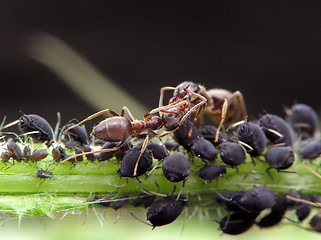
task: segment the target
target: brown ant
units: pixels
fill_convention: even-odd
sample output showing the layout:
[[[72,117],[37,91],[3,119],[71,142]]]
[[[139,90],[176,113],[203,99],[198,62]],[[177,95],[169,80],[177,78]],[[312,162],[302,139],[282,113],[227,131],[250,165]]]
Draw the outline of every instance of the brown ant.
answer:
[[[66,132],[76,127],[81,125],[87,121],[91,120],[99,116],[104,113],[110,113],[113,117],[105,119],[98,124],[92,131],[91,135],[99,139],[110,142],[121,142],[113,148],[96,151],[81,153],[65,159],[65,160],[60,163],[63,163],[75,157],[89,154],[107,152],[114,151],[120,148],[130,136],[139,136],[142,132],[147,131],[146,137],[142,145],[138,159],[135,168],[134,172],[134,176],[136,176],[137,169],[139,161],[142,155],[146,148],[149,139],[149,135],[157,137],[162,137],[173,131],[171,130],[165,131],[163,134],[159,135],[153,131],[158,130],[164,126],[164,123],[161,117],[157,116],[149,116],[142,120],[136,120],[128,108],[125,105],[122,110],[120,115],[109,109],[102,110],[88,117],[82,121],[72,126],[65,130]],[[176,125],[179,120],[176,116],[172,115],[174,116],[166,118],[167,123],[170,125]],[[123,114],[127,113],[129,119],[125,118]]]
[[[215,138],[215,142],[218,142],[219,131],[225,121],[228,123],[235,123],[241,116],[245,121],[247,118],[247,113],[242,93],[239,91],[232,93],[224,89],[214,89],[206,90],[205,87],[196,84],[192,82],[185,81],[176,87],[165,87],[161,88],[160,92],[159,107],[150,111],[146,116],[160,111],[160,117],[167,113],[172,113],[177,114],[179,111],[181,120],[177,125],[181,125],[187,117],[191,115],[192,112],[195,112],[193,124],[194,125],[201,113],[208,113],[210,117],[218,126]],[[174,90],[173,97],[169,101],[168,105],[163,106],[164,92],[170,90]]]

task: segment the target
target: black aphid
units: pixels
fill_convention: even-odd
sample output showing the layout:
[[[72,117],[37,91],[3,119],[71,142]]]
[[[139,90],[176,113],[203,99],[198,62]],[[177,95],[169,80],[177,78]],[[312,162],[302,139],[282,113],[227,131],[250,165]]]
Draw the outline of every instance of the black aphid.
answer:
[[[290,123],[296,132],[304,139],[312,137],[316,134],[318,127],[319,121],[317,113],[309,106],[304,104],[296,104],[291,107],[288,117]]]
[[[237,132],[238,140],[250,146],[252,148],[248,148],[246,145],[247,151],[251,156],[256,156],[261,155],[267,144],[267,140],[263,131],[258,125],[251,122],[243,122],[238,128]]]
[[[30,136],[36,137],[39,141],[45,142],[43,141],[49,141],[53,139],[53,131],[49,123],[43,118],[42,117],[35,114],[24,114],[20,117],[19,122],[19,128],[25,133],[36,131],[39,133],[35,133]]]
[[[276,200],[276,195],[269,189],[265,187],[256,187],[251,190],[244,193],[242,197],[240,198],[239,202],[242,207],[246,212],[251,213],[258,213],[267,208],[271,208],[274,204]]]
[[[224,136],[222,132],[220,130],[219,135],[219,137],[217,142],[213,141],[215,140],[216,130],[217,132],[217,127],[216,127],[212,125],[202,125],[199,130],[200,136],[201,136],[207,140],[209,141],[216,146],[217,146],[223,142],[224,140]]]
[[[147,212],[147,220],[150,221],[154,228],[158,226],[162,226],[170,223],[177,219],[179,217],[183,210],[185,205],[187,204],[187,200],[180,197],[177,201],[176,196],[169,196],[153,203],[150,207]]]
[[[279,170],[287,169],[290,167],[291,167],[294,162],[295,156],[294,158],[294,153],[291,147],[287,146],[278,146],[270,149],[268,151],[266,155],[266,160],[270,167]]]
[[[117,151],[116,149],[115,151],[105,152],[99,153],[97,157],[98,161],[105,161],[115,156]],[[111,149],[119,145],[119,142],[106,142],[101,148],[101,150],[107,149]]]
[[[228,211],[232,211],[237,212],[244,211],[244,210],[240,204],[240,200],[243,196],[245,192],[241,191],[232,191],[234,192],[229,192],[221,193],[216,196],[216,199],[219,203],[224,204]]]
[[[195,127],[194,129],[193,127],[192,132],[190,136],[189,135],[190,130],[193,125],[192,121],[186,120],[183,124],[179,126],[179,127],[173,134],[174,138],[177,142],[177,143],[181,145],[188,151],[192,150],[191,149],[190,145],[198,136],[198,132]]]
[[[5,163],[5,165],[7,161],[8,162],[11,156],[11,154],[7,151],[3,151],[0,156],[1,161]]]
[[[198,138],[191,142],[191,150],[193,153],[195,155],[203,160],[208,161],[214,161],[214,160],[217,156],[216,150],[213,144],[207,140],[203,138]]]
[[[96,159],[95,155],[90,153],[91,154],[87,154],[86,157],[88,161],[95,161]],[[90,146],[86,145],[84,147],[84,152],[88,153],[86,152],[92,152],[92,148],[91,150]]]
[[[220,153],[220,157],[223,162],[228,165],[233,167],[236,166],[237,166],[243,163],[245,159],[245,153],[243,149],[239,144],[231,142],[226,142],[222,144],[219,149]]]
[[[117,211],[119,209],[123,207],[127,204],[129,198],[127,197],[129,196],[122,196],[122,197],[113,203],[111,207],[112,208]]]
[[[313,216],[309,223],[312,229],[313,230],[317,232],[320,232],[321,234],[321,212],[318,212],[317,214]]]
[[[36,174],[37,177],[41,179],[43,179],[52,178],[53,174],[52,172],[44,170],[38,170]]]
[[[88,134],[86,130],[83,126],[78,126],[69,130],[65,134],[69,135],[74,141],[78,142],[83,145],[88,145],[89,143],[89,139]],[[74,123],[69,123],[63,128],[66,129],[67,129],[75,125]]]
[[[29,160],[31,157],[31,148],[27,145],[26,145],[23,150],[23,155],[25,160]]]
[[[37,149],[39,150],[35,150],[32,154],[30,158],[30,160],[34,162],[39,161],[44,159],[48,156],[48,152],[44,149]]]
[[[313,140],[315,141],[311,141],[304,145],[302,149],[300,150],[298,154],[302,159],[306,159],[313,160],[317,158],[321,155],[321,140]]]
[[[173,182],[179,182],[185,180],[186,177],[191,173],[191,169],[190,164],[188,160],[184,154],[180,152],[176,152],[165,158],[163,162],[162,168],[164,176],[170,181]]]
[[[260,126],[264,132],[266,136],[273,144],[284,143],[288,146],[292,146],[293,145],[294,137],[293,131],[289,124],[286,121],[280,117],[276,115],[270,114],[264,114],[260,119]],[[281,134],[282,136],[278,135]]]
[[[217,178],[226,174],[226,168],[222,166],[206,165],[204,167],[199,170],[198,176],[203,179],[206,180],[212,181],[213,179],[217,179]]]
[[[167,156],[168,156],[168,155],[164,146],[161,145],[153,142],[149,142],[151,143],[148,143],[146,148],[150,150],[152,153],[154,158],[158,160],[162,160],[163,159]]]
[[[224,233],[232,235],[237,235],[245,232],[252,227],[254,223],[257,216],[258,215],[241,212],[236,212],[226,216],[222,219],[219,221],[220,228]]]
[[[271,227],[277,225],[282,219],[287,210],[288,204],[288,203],[287,199],[283,198],[279,198],[276,202],[272,207],[270,213],[263,217],[257,224],[260,228]]]
[[[15,160],[20,161],[22,161],[24,157],[22,152],[20,146],[17,144],[12,140],[10,140],[7,145],[7,149],[10,153],[11,157]]]
[[[134,172],[136,164],[137,161],[140,154],[141,147],[138,147],[138,146],[131,149],[125,154],[121,163],[121,167],[118,171],[118,173],[120,177],[137,177],[144,174],[148,171],[152,169],[152,162],[153,164],[152,158],[152,154],[150,150],[146,149],[145,150],[141,156],[137,169],[137,173],[136,176],[134,176]]]
[[[79,154],[83,153],[81,149],[77,147],[75,147],[75,153],[76,155]],[[83,156],[77,156],[76,159],[77,162],[79,162],[83,161]]]
[[[138,196],[132,203],[133,206],[136,207],[143,205],[146,208],[150,206],[154,202],[156,195],[152,194],[142,194]]]

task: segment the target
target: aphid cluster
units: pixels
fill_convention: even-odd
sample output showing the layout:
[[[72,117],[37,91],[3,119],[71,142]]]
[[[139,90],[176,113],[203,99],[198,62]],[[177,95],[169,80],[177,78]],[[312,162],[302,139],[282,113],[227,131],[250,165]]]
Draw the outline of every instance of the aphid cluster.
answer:
[[[295,163],[297,153],[302,159],[313,160],[321,155],[321,141],[318,137],[318,117],[313,109],[303,104],[296,104],[286,111],[286,119],[266,112],[254,121],[248,121],[244,99],[239,91],[232,93],[222,89],[206,90],[204,87],[191,82],[184,82],[175,87],[165,87],[161,89],[158,107],[145,114],[142,120],[137,120],[126,106],[122,108],[120,115],[108,108],[88,117],[80,122],[70,121],[62,127],[57,126],[55,132],[45,119],[35,114],[23,114],[17,122],[24,135],[5,140],[4,149],[0,154],[1,161],[5,163],[25,162],[34,163],[44,160],[51,164],[63,164],[70,161],[72,166],[82,161],[96,162],[97,167],[107,161],[112,161],[119,166],[117,173],[120,178],[130,178],[137,179],[139,183],[143,181],[143,175],[150,177],[154,171],[161,171],[164,177],[174,188],[173,192],[155,202],[155,196],[146,194],[138,196],[131,204],[136,207],[142,205],[148,209],[146,218],[154,227],[164,225],[174,221],[181,213],[188,200],[188,194],[183,191],[190,175],[196,175],[203,184],[211,184],[214,179],[216,184],[220,178],[225,178],[238,173],[238,168],[251,159],[254,170],[256,161],[264,159],[267,173],[273,171],[277,172],[287,170]],[[272,226],[281,220],[291,201],[281,198],[265,187],[258,187],[251,190],[219,194],[217,200],[223,204],[230,213],[218,222],[223,233],[238,234],[245,231],[255,224],[261,227]],[[123,196],[119,201],[106,197],[95,199],[96,203],[118,209],[129,202],[128,196]],[[112,117],[107,118],[94,127],[89,137],[84,124],[104,113],[109,113]],[[54,177],[54,170],[36,169],[35,177],[49,180]],[[43,149],[30,149],[28,142],[37,141],[47,143]],[[258,217],[264,209],[271,209],[271,213],[258,221]],[[164,101],[166,91],[174,91],[166,105]],[[176,192],[177,183],[181,184],[180,192]],[[299,222],[306,218],[298,213]],[[207,118],[211,119],[210,123],[203,124]],[[301,208],[296,204],[296,211]]]

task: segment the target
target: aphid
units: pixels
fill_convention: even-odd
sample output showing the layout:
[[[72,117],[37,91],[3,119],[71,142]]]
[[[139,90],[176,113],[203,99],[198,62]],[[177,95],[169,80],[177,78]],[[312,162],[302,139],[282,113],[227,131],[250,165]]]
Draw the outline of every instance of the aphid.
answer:
[[[176,151],[178,149],[179,145],[175,143],[171,142],[168,142],[168,141],[164,143],[164,147],[165,146],[167,150],[172,151]]]
[[[25,133],[37,131],[39,133],[35,133],[31,135],[35,137],[39,140],[43,142],[46,141],[51,141],[53,138],[53,131],[49,123],[43,118],[42,117],[35,114],[24,114],[20,117],[19,122],[19,128]]]
[[[224,136],[222,132],[220,130],[218,140],[219,141],[215,142],[215,138],[217,130],[217,127],[216,127],[212,125],[203,125],[199,128],[199,132],[200,136],[201,136],[215,145],[213,146],[218,146],[220,144],[224,141]]]
[[[7,151],[3,151],[0,156],[1,161],[6,165],[4,166],[7,166],[7,162],[10,160],[11,154]]]
[[[246,212],[251,213],[258,213],[267,208],[269,208],[273,206],[276,200],[276,195],[269,189],[265,187],[256,187],[251,190],[244,193],[242,197],[239,199],[239,203]]]
[[[309,223],[312,229],[313,230],[317,232],[320,232],[321,234],[321,212],[318,212],[317,214],[313,216]]]
[[[217,156],[216,150],[213,144],[207,140],[203,138],[198,138],[191,142],[191,150],[194,154],[195,155],[203,160],[208,161],[214,161],[214,160]]]
[[[137,177],[144,174],[148,171],[152,169],[152,162],[153,164],[152,157],[152,153],[148,149],[144,149],[146,150],[141,154],[141,153],[141,147],[138,147],[138,146],[131,149],[125,154],[123,159],[121,163],[120,170],[119,168],[118,173],[121,178],[124,177]],[[138,165],[136,174],[134,174],[134,172],[137,160],[140,155],[140,153],[141,157]]]
[[[184,154],[180,152],[176,152],[165,158],[163,162],[162,168],[164,176],[170,181],[172,182],[176,182],[185,181],[186,177],[191,173],[191,168],[188,160]]]
[[[270,114],[264,114],[260,119],[260,126],[264,132],[267,138],[274,144],[284,143],[288,146],[292,146],[293,145],[294,137],[293,131],[289,124],[283,119],[280,117],[276,115]]]
[[[82,150],[80,148],[76,147],[75,150],[75,155],[78,155],[82,153]],[[79,162],[83,161],[83,157],[81,154],[80,156],[76,156],[76,161]]]
[[[191,149],[190,145],[198,136],[198,131],[194,128],[192,128],[193,124],[191,121],[187,120],[182,124],[181,124],[177,130],[173,133],[174,138],[177,143],[181,145],[188,151],[192,150]],[[191,134],[189,134],[191,128],[192,130]]]
[[[294,153],[291,147],[287,146],[278,146],[270,149],[268,151],[266,155],[266,160],[270,167],[275,169],[279,171],[280,170],[287,169],[292,166],[292,165],[294,162]]]
[[[61,159],[61,155],[60,151],[58,147],[54,148],[53,147],[51,154],[52,152],[52,157],[55,162],[57,162]]]
[[[96,160],[96,158],[94,154],[90,153],[91,151],[92,153],[92,148],[91,150],[90,146],[86,145],[84,147],[84,152],[87,153],[86,156],[88,161],[92,161],[92,162]]]
[[[26,145],[23,150],[23,155],[25,160],[29,160],[31,157],[31,150],[29,146],[27,145]]]
[[[48,156],[48,152],[44,149],[37,149],[39,150],[35,150],[32,154],[30,158],[30,160],[34,162],[39,161],[44,159]]]
[[[147,220],[150,221],[153,226],[153,229],[158,226],[162,226],[170,223],[174,221],[179,217],[183,210],[185,205],[187,204],[187,200],[181,197],[178,200],[177,197],[173,195],[174,196],[169,196],[155,202],[151,205],[147,212],[146,217],[147,215]]]
[[[310,204],[302,203],[301,203],[296,207],[296,211],[295,212],[297,216],[299,221],[301,222],[308,217],[312,209],[312,207]]]
[[[230,166],[235,167],[243,163],[245,159],[245,153],[243,149],[239,144],[231,142],[226,142],[219,146],[220,156],[221,160],[226,164]]]
[[[119,209],[123,207],[127,204],[129,198],[127,197],[129,196],[124,195],[126,196],[123,196],[118,200],[113,203],[111,207],[112,208],[117,211]]]
[[[317,132],[319,121],[318,115],[317,114],[310,106],[303,104],[295,104],[290,108],[292,109],[286,109],[287,115],[288,115],[288,119],[290,123],[296,132],[304,139],[314,137]]]
[[[10,140],[7,145],[7,148],[10,153],[12,158],[17,161],[19,161],[19,162],[23,160],[23,154],[21,150],[21,149],[18,144],[17,144],[12,140]]]
[[[241,212],[236,212],[228,215],[219,221],[220,228],[224,233],[232,235],[237,235],[245,232],[251,228],[255,222],[255,218],[258,216],[256,214],[252,214]]]
[[[38,170],[36,174],[37,177],[41,179],[43,179],[52,178],[53,174],[52,172],[44,170],[40,169],[42,170]]]
[[[98,154],[97,158],[99,162],[108,160],[109,159],[115,156],[115,155],[117,151],[118,150],[113,150],[115,151],[106,152],[102,152]],[[101,150],[106,149],[111,149],[117,146],[118,146],[119,143],[117,142],[106,142],[101,148]]]
[[[198,176],[203,179],[206,180],[212,181],[213,179],[217,179],[217,178],[226,174],[226,168],[222,166],[206,165],[204,167],[199,170]]]
[[[288,204],[288,203],[287,199],[283,198],[279,198],[276,202],[272,207],[270,213],[263,217],[257,224],[260,228],[271,227],[277,225],[282,219],[287,210]]]
[[[75,126],[77,127],[73,128],[66,132],[65,133],[71,137],[74,141],[78,142],[83,145],[88,145],[89,143],[89,138],[86,129],[82,126]],[[72,123],[69,123],[63,128],[66,129],[67,129],[77,124]]]
[[[226,207],[228,211],[232,211],[237,212],[244,211],[244,210],[239,203],[245,192],[241,191],[234,191],[232,192],[227,192],[220,194],[219,193],[216,197],[216,199],[219,203],[223,203]]]
[[[142,194],[138,196],[132,203],[133,206],[136,207],[143,205],[145,209],[146,208],[149,207],[154,201],[156,197],[156,195],[154,194]]]
[[[154,158],[158,160],[162,160],[163,159],[167,156],[168,156],[168,155],[165,148],[161,145],[153,142],[149,142],[151,143],[148,143],[146,148],[150,150],[152,153]]]
[[[321,155],[321,140],[313,140],[315,141],[311,141],[304,145],[304,147],[300,150],[298,154],[302,159],[306,159],[313,160],[317,158]]]
[[[258,125],[251,122],[244,122],[238,127],[237,132],[238,139],[242,145],[246,145],[244,146],[248,149],[247,151],[250,155],[255,157],[256,156],[261,155],[267,144],[267,141],[265,135],[263,131]]]

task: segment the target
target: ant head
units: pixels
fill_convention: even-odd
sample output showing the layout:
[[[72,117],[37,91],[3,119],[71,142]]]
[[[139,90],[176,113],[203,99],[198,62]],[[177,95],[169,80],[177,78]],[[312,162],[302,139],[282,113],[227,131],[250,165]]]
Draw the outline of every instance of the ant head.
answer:
[[[192,82],[185,81],[177,86],[177,90],[175,90],[174,95],[176,97],[180,99],[182,99],[190,92],[198,93],[200,89],[198,85]]]

